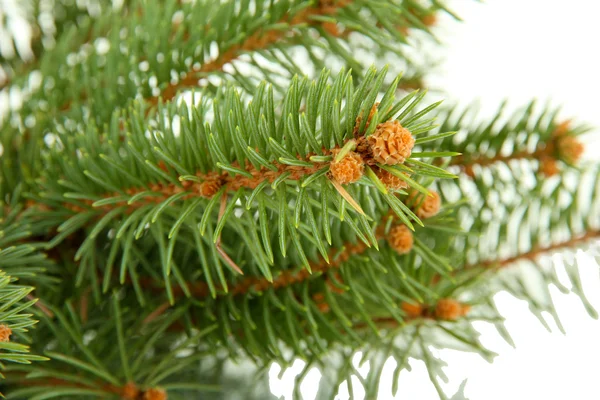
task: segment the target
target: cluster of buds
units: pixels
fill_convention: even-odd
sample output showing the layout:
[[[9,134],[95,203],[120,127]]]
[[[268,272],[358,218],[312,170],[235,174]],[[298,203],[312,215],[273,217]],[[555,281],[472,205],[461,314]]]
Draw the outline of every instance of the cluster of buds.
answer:
[[[376,175],[386,188],[393,190],[404,189],[408,187],[406,182],[388,171],[374,165],[376,164],[392,166],[402,163],[411,155],[415,140],[410,131],[402,126],[399,121],[395,120],[379,123],[373,133],[369,137],[360,136],[359,128],[363,121],[363,116],[359,115],[356,120],[354,135],[357,139],[348,152],[349,141],[343,149],[335,149],[331,152],[334,159],[330,165],[330,172],[333,178],[341,184],[353,183],[360,179],[364,172],[365,164],[373,166]],[[380,103],[376,103],[371,109],[365,125],[368,129]],[[344,150],[344,155],[340,160],[338,154]]]

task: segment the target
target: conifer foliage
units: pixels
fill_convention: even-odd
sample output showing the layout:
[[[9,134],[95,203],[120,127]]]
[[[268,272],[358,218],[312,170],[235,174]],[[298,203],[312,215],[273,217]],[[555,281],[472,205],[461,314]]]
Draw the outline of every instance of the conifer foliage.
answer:
[[[548,311],[561,326],[547,286],[577,294],[592,317],[598,316],[583,293],[577,265],[566,265],[570,288],[559,281],[554,268],[539,262],[545,253],[563,248],[596,246],[600,231],[600,166],[581,164],[583,125],[557,119],[557,110],[537,108],[534,102],[510,116],[500,110],[493,120],[478,124],[470,109],[429,102],[420,78],[428,67],[410,56],[421,41],[435,42],[430,28],[442,14],[458,18],[438,0],[129,0],[108,2],[24,2],[21,11],[1,10],[11,16],[22,11],[33,28],[28,56],[5,50],[2,54],[3,101],[14,99],[3,117],[0,137],[0,358],[2,392],[10,399],[109,399],[268,398],[267,371],[275,362],[284,369],[299,358],[306,362],[294,385],[299,399],[301,383],[314,367],[321,372],[317,399],[333,399],[345,383],[353,396],[352,377],[358,378],[369,399],[377,398],[385,363],[392,356],[393,393],[402,392],[397,379],[412,359],[423,361],[440,398],[447,398],[441,386],[445,363],[432,352],[433,347],[471,351],[491,360],[494,354],[480,343],[473,322],[490,322],[511,343],[491,296],[503,289],[528,301],[536,317]],[[371,368],[364,377],[353,360],[358,351]]]

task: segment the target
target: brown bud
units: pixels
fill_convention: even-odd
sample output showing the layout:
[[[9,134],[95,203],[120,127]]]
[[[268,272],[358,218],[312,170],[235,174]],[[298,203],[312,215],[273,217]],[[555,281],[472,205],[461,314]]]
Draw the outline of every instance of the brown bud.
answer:
[[[424,197],[423,201],[421,203],[415,211],[416,215],[421,219],[429,218],[435,216],[439,212],[441,205],[441,201],[440,197],[438,193],[434,191],[430,191],[430,195]]]
[[[315,293],[312,297],[315,302],[320,303],[324,301],[325,299],[323,293]]]
[[[323,313],[328,313],[330,310],[330,306],[326,303],[318,303],[317,308]]]
[[[346,184],[356,182],[362,177],[364,170],[364,164],[362,158],[358,153],[351,151],[346,154],[339,162],[335,162],[335,156],[339,153],[340,149],[335,149],[331,151],[334,159],[330,164],[330,171],[334,179],[341,184]]]
[[[167,394],[165,390],[158,388],[151,388],[144,392],[143,399],[144,400],[167,400]]]
[[[327,21],[329,22],[327,22],[322,23],[322,25],[323,29],[328,33],[333,36],[337,36],[336,37],[339,35],[339,31],[337,25],[337,23]]]
[[[561,136],[557,144],[558,151],[560,159],[569,164],[573,165],[577,163],[584,151],[584,146],[576,137],[572,136]]]
[[[161,159],[158,163],[158,166],[163,172],[167,173],[169,172],[167,167],[164,161],[162,160]]]
[[[436,306],[435,313],[435,317],[439,319],[448,320],[454,320],[467,314],[470,309],[470,306],[461,304],[461,303],[453,299],[440,299]]]
[[[408,188],[408,184],[403,180],[391,173],[381,168],[376,171],[377,176],[385,186],[387,188],[393,190],[405,189]],[[404,174],[408,176],[405,172]]]
[[[220,178],[208,178],[199,185],[199,192],[202,197],[208,198],[212,198],[221,188],[222,184]]]
[[[12,333],[12,329],[8,326],[4,324],[1,324],[0,327],[0,342],[8,342],[10,341],[10,337]]]
[[[545,157],[541,159],[540,160],[539,172],[543,175],[547,177],[550,177],[558,174],[559,170],[558,165],[556,160],[550,157]]]
[[[557,125],[552,134],[555,137],[563,136],[564,135],[570,130],[571,120],[567,120]]]
[[[464,167],[464,173],[468,176],[472,178],[476,177],[475,176],[475,173],[473,167],[473,165],[469,164]]]
[[[411,230],[405,225],[396,225],[391,228],[388,234],[387,240],[391,248],[401,255],[406,254],[410,252],[413,246],[413,234]]]
[[[405,128],[396,120],[378,124],[374,134],[368,137],[368,142],[370,146],[374,159],[378,163],[388,165],[395,165],[399,163],[403,163],[410,155],[415,143],[415,140],[409,131]]]
[[[426,15],[421,18],[423,24],[429,27],[435,25],[437,22],[437,16],[433,13]]]
[[[135,400],[138,398],[139,394],[139,390],[136,385],[132,382],[128,382],[127,384],[123,386],[121,395],[123,399],[128,400]]]
[[[379,102],[376,102],[372,107],[369,113],[366,124],[365,125],[365,129],[368,129],[369,126],[376,111],[377,111],[377,107],[379,106]],[[355,137],[359,135],[359,129],[363,119],[363,115],[361,111],[361,114],[356,118],[355,125],[353,133]]]
[[[421,316],[422,315],[424,310],[422,305],[418,303],[414,303],[402,302],[400,306],[400,307],[405,313],[408,318],[417,318]]]

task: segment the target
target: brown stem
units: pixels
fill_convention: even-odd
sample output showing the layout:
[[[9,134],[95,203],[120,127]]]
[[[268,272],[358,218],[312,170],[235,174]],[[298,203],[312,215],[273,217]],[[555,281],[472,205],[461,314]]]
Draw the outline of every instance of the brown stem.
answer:
[[[156,183],[149,186],[150,191],[161,195],[143,198],[132,204],[128,204],[126,199],[118,203],[95,208],[107,212],[115,207],[126,206],[130,212],[146,204],[157,204],[163,202],[173,195],[184,192],[188,194],[181,199],[184,200],[199,196],[211,198],[221,187],[225,187],[224,193],[237,191],[242,188],[254,189],[265,180],[271,183],[284,174],[288,174],[287,180],[299,180],[318,171],[328,164],[316,162],[309,166],[294,166],[273,162],[274,170],[264,167],[258,169],[248,164],[245,170],[252,176],[250,177],[230,174],[226,172],[197,173],[196,175],[203,183],[185,181],[180,185],[169,183]],[[129,188],[122,191],[130,196],[149,190],[148,188]],[[65,207],[77,212],[82,211],[81,207],[66,203]],[[123,193],[107,193],[101,197],[106,198],[119,196]],[[90,206],[95,202],[91,200],[83,200],[86,205]],[[325,156],[331,151],[324,151]]]
[[[501,269],[520,261],[525,260],[534,261],[541,255],[568,248],[572,248],[589,241],[600,238],[600,230],[591,230],[580,236],[545,247],[537,246],[525,253],[524,253],[498,261],[486,261],[476,264],[466,266],[465,269],[482,268],[496,269]]]
[[[541,145],[534,152],[522,151],[505,156],[499,154],[493,157],[478,156],[472,157],[461,155],[453,157],[449,165],[458,166],[468,174],[473,177],[472,168],[477,165],[481,167],[487,167],[499,163],[508,163],[514,160],[520,160],[527,159],[532,160],[536,159],[539,160],[548,157],[552,157],[554,149],[554,147],[551,142],[547,145]]]
[[[330,263],[323,258],[309,264],[313,275],[304,267],[283,271],[278,277],[271,281],[266,278],[247,277],[231,287],[226,293],[221,286],[217,288],[217,295],[223,295],[230,294],[235,296],[244,294],[252,290],[261,292],[271,287],[275,289],[283,288],[293,284],[299,283],[309,279],[319,273],[325,273],[329,270],[338,269],[342,263],[348,260],[351,256],[364,253],[369,247],[362,242],[355,243],[346,243],[341,251],[338,249],[332,249],[329,253]],[[207,297],[210,293],[207,283],[202,282],[188,286],[190,294],[195,297]],[[183,296],[184,292],[180,289],[176,289],[173,293],[175,297]],[[377,234],[377,240],[383,238],[382,234]]]

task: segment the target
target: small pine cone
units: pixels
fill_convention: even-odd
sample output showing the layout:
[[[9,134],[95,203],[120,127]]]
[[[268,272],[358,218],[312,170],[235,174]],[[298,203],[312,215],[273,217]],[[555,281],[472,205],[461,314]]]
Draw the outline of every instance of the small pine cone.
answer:
[[[392,249],[396,251],[400,255],[406,254],[410,252],[413,246],[413,234],[409,228],[405,225],[396,225],[391,228],[388,234],[387,240]]]
[[[435,216],[439,212],[441,205],[441,201],[440,197],[438,193],[434,191],[430,191],[431,196],[426,196],[418,207],[415,212],[420,219],[424,219],[429,218]]]
[[[341,184],[346,184],[356,182],[362,177],[364,170],[364,164],[360,155],[356,152],[350,151],[345,155],[343,159],[338,162],[332,161],[330,164],[330,170],[334,179]],[[340,150],[336,149],[331,151],[334,159]]]
[[[399,121],[396,120],[378,124],[373,135],[369,136],[368,140],[374,159],[378,163],[388,165],[395,165],[404,162],[406,158],[410,157],[415,141],[411,133],[407,129],[402,127]]]
[[[399,178],[393,174],[383,169],[378,169],[376,173],[377,176],[385,186],[387,188],[393,190],[397,190],[404,189],[408,188],[408,184],[403,180]]]
[[[556,160],[550,157],[545,157],[540,160],[539,172],[543,175],[547,177],[551,177],[558,174],[559,170],[558,165]]]
[[[220,178],[209,178],[202,182],[199,186],[199,192],[202,197],[208,198],[212,198],[221,188],[222,184]]]
[[[582,143],[575,137],[571,136],[563,136],[558,140],[558,144],[557,144],[559,156],[562,160],[568,164],[573,165],[577,163],[584,151],[584,147]]]
[[[122,389],[122,393],[121,395],[123,399],[128,400],[136,400],[138,397],[140,392],[136,385],[132,382],[128,382]]]
[[[1,324],[0,327],[0,342],[8,342],[10,341],[10,337],[12,333],[12,329],[8,326],[4,324]]]
[[[407,317],[410,318],[417,318],[421,316],[422,316],[424,309],[422,305],[418,303],[414,303],[402,302],[400,306],[401,310],[405,312]]]
[[[167,394],[165,390],[157,388],[151,388],[144,392],[143,399],[144,400],[167,400]]]
[[[446,320],[455,320],[460,317],[464,316],[470,310],[470,306],[461,304],[461,303],[453,299],[440,299],[437,304],[435,310],[435,317],[439,319]]]

